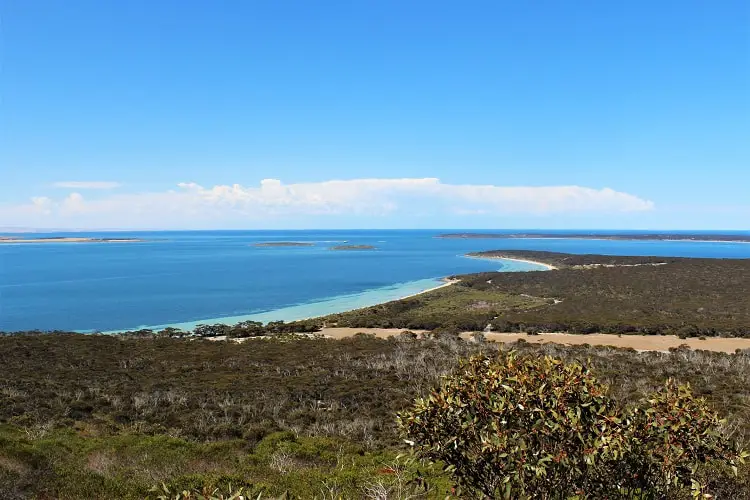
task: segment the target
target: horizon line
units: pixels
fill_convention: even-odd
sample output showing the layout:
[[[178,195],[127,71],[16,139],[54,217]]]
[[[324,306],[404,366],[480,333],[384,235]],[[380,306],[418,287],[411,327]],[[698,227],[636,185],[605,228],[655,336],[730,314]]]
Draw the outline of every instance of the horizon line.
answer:
[[[746,232],[750,233],[750,229],[708,229],[704,228],[678,229],[663,228],[659,229],[631,228],[578,228],[574,227],[562,229],[558,228],[529,227],[525,228],[471,228],[441,227],[421,228],[365,227],[313,228],[172,228],[167,229],[163,228],[54,228],[10,227],[0,227],[0,233],[35,233],[94,232],[215,232],[220,231],[224,232],[281,231],[437,231],[474,232],[505,232],[509,231],[530,232],[568,232],[572,231],[591,232],[609,232],[618,231],[653,233],[662,232],[702,232],[709,233],[732,232]]]

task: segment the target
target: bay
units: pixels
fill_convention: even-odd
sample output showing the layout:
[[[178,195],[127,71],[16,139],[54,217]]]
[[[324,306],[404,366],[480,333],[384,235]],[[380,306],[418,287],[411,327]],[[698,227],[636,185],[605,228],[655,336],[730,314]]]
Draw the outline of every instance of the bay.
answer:
[[[287,321],[352,309],[392,300],[437,286],[440,278],[450,275],[494,270],[529,271],[539,267],[514,261],[496,261],[464,258],[467,252],[497,249],[520,249],[619,255],[647,255],[722,258],[750,258],[750,243],[717,242],[565,239],[566,231],[559,231],[561,239],[442,239],[435,236],[457,230],[439,230],[342,230],[276,231],[92,232],[33,234],[37,237],[139,238],[143,242],[0,244],[0,331],[40,330],[111,331],[171,325],[189,328],[199,323],[234,322],[247,319]],[[288,247],[256,247],[256,242],[310,242],[312,246]],[[333,251],[332,245],[373,245],[375,250]]]

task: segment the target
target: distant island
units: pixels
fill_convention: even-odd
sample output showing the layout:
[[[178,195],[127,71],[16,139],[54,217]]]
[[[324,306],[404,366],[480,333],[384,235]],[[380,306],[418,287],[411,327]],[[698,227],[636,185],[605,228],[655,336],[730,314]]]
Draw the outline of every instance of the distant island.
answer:
[[[0,244],[5,243],[114,243],[137,242],[145,241],[137,238],[101,238],[79,237],[54,237],[32,238],[22,238],[16,237],[0,236]]]
[[[450,239],[583,239],[616,240],[624,241],[633,240],[678,241],[717,242],[745,242],[750,243],[750,236],[723,234],[686,234],[664,233],[641,233],[625,234],[591,233],[560,234],[554,233],[512,233],[508,234],[488,233],[449,233],[436,236],[437,238]]]
[[[334,246],[330,248],[331,250],[342,251],[347,251],[368,250],[373,250],[377,247],[370,245],[337,245],[339,246]]]
[[[259,247],[307,247],[314,246],[314,243],[302,242],[263,242],[259,243],[255,243],[254,246]]]

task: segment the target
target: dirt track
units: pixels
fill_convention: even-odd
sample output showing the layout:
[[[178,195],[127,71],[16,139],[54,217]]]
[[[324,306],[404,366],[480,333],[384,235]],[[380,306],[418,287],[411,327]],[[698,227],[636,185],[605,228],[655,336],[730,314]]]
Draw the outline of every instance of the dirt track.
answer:
[[[569,345],[587,344],[592,345],[604,345],[627,348],[631,348],[642,351],[667,351],[672,347],[686,345],[694,349],[698,349],[729,353],[733,353],[738,349],[750,349],[750,338],[707,338],[703,340],[696,338],[681,339],[676,336],[640,335],[589,334],[585,335],[558,333],[531,335],[516,333],[488,333],[484,335],[488,340],[502,342],[513,342],[522,339],[530,343],[555,343]],[[386,338],[401,333],[404,329],[356,328],[324,328],[320,333],[328,337],[339,339],[352,336],[360,332],[374,335],[380,338]],[[467,332],[461,335],[466,338],[470,337],[471,333]],[[414,330],[419,335],[425,331]]]

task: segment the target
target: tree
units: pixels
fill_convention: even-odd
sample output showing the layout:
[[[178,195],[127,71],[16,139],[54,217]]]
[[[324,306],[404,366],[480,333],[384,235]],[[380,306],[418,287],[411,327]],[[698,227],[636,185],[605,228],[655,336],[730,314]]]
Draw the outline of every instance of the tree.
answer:
[[[182,337],[186,334],[181,329],[172,327],[167,327],[157,332],[160,337]]]
[[[698,492],[704,487],[694,482],[697,467],[708,460],[719,460],[733,464],[743,458],[717,431],[719,419],[701,400],[694,398],[687,388],[680,388],[672,382],[637,408],[625,408],[609,397],[607,387],[599,382],[588,369],[577,363],[566,363],[551,357],[520,356],[512,352],[496,358],[475,357],[461,365],[457,373],[444,379],[443,384],[427,398],[417,400],[412,408],[399,415],[399,422],[420,457],[442,462],[461,488],[492,498],[554,498],[617,497],[660,498],[665,491],[688,485]]]
[[[212,324],[214,325],[199,324],[194,328],[193,333],[195,336],[202,337],[213,337],[227,335],[231,329],[228,325],[224,324]]]
[[[264,335],[264,330],[262,322],[250,321],[244,321],[236,324],[237,325],[232,326],[228,334],[229,337],[233,338],[252,337]]]

